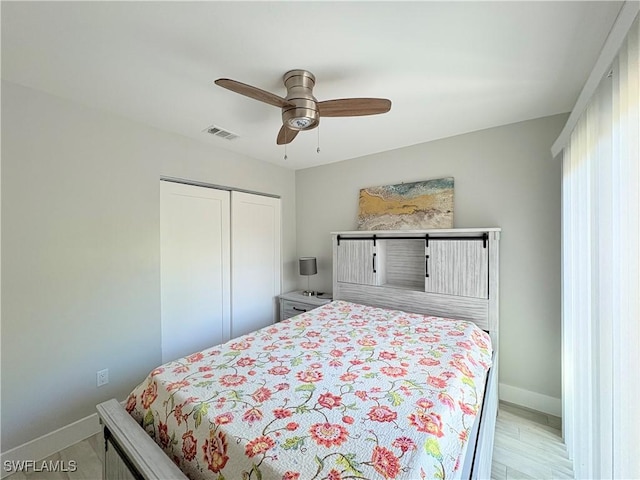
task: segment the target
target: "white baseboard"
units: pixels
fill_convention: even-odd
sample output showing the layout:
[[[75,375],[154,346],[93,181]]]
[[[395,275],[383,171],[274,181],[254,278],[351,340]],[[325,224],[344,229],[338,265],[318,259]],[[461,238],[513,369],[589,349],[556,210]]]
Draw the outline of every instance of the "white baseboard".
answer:
[[[544,413],[560,417],[562,416],[562,403],[560,398],[558,398],[530,391],[502,383],[499,383],[499,399],[511,403],[535,410]]]
[[[26,460],[40,461],[72,445],[88,438],[99,432],[101,428],[99,422],[97,414],[93,414],[26,443],[0,454],[0,478],[3,478],[14,472],[7,472],[4,467],[6,462]]]

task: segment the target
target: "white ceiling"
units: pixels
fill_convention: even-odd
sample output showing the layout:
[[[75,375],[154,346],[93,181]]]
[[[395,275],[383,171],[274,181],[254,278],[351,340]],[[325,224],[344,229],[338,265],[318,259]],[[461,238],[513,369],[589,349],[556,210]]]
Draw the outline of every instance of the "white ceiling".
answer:
[[[256,158],[295,169],[343,160],[500,125],[570,111],[592,67],[623,2],[260,2],[2,2],[2,78],[121,115],[141,122]],[[321,153],[317,154],[318,129],[300,133],[287,150],[288,160],[284,160],[284,147],[274,144],[281,123],[280,110],[213,85],[215,78],[231,78],[285,96],[282,74],[294,68],[304,68],[316,74],[315,96],[320,100],[349,97],[382,97],[392,99],[392,109],[388,114],[366,117],[323,119],[319,130]],[[229,142],[202,132],[213,123],[241,135]]]

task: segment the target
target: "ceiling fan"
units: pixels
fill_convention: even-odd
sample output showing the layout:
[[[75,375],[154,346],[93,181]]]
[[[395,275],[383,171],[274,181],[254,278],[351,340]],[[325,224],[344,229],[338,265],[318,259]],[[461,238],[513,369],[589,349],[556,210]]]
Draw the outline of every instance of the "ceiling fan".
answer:
[[[379,98],[353,98],[337,99],[318,102],[313,95],[313,88],[315,84],[315,76],[308,71],[299,69],[286,72],[283,78],[288,93],[284,98],[253,86],[229,79],[222,78],[215,80],[215,84],[232,91],[277,107],[281,107],[283,124],[278,134],[276,143],[280,145],[290,143],[300,131],[313,129],[318,126],[320,117],[339,117],[372,115],[386,113],[391,109],[391,100]]]

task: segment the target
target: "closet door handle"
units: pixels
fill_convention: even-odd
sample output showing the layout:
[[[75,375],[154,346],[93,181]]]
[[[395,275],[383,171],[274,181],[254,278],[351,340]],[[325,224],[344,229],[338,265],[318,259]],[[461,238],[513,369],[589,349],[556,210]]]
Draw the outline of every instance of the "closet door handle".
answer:
[[[293,310],[300,312],[305,312],[308,310],[304,309],[300,309],[295,307],[293,307],[292,306]]]
[[[373,253],[373,273],[377,273],[376,270],[376,253]]]
[[[425,277],[429,278],[429,264],[428,266],[429,255],[425,255]]]

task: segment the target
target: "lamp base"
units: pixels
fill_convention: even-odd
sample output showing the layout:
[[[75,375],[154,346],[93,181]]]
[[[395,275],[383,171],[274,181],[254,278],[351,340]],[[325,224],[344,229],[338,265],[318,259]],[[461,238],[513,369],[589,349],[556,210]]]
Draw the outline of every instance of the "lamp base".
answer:
[[[308,291],[306,290],[302,292],[302,295],[307,296],[315,296],[316,294],[316,292],[314,291]]]

